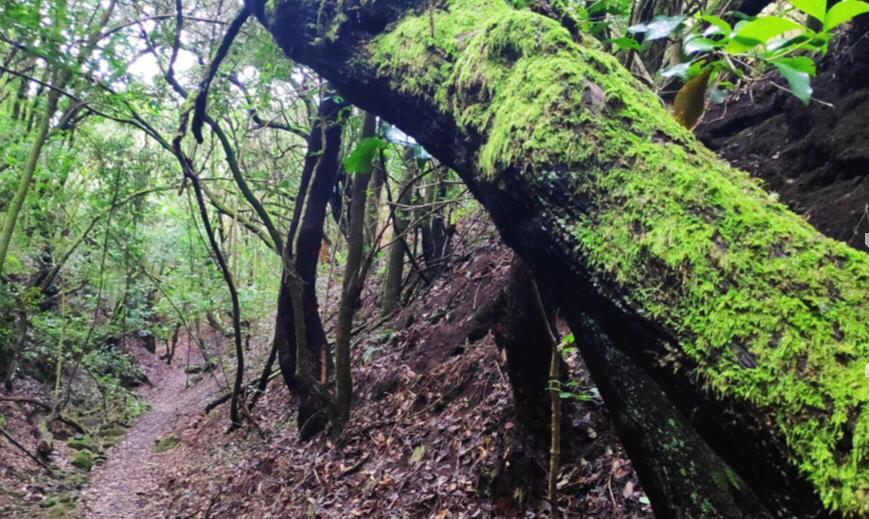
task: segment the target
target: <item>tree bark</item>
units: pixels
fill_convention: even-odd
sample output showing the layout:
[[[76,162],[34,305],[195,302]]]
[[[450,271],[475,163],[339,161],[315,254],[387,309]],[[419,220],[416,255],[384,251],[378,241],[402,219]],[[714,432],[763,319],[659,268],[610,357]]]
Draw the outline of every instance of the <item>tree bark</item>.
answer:
[[[491,0],[460,0],[434,6],[420,0],[380,0],[372,3],[290,0],[275,3],[250,0],[251,7],[289,56],[327,78],[349,102],[378,114],[408,133],[443,163],[456,171],[491,214],[505,242],[520,254],[569,319],[583,312],[599,323],[612,342],[650,372],[693,422],[728,419],[716,429],[697,422],[698,431],[752,488],[770,489],[769,473],[779,482],[807,481],[827,513],[869,514],[869,409],[863,369],[869,350],[865,288],[869,282],[869,256],[823,236],[760,189],[748,175],[726,165],[674,121],[657,99],[590,39],[580,35],[576,41],[556,21]],[[791,485],[759,495],[773,513],[802,515],[815,512],[788,498]]]
[[[311,131],[308,141],[308,150],[294,216],[285,246],[289,248],[285,257],[292,257],[292,247],[295,242],[295,271],[303,283],[302,297],[307,358],[311,361],[310,372],[318,375],[321,369],[321,352],[328,342],[319,314],[319,307],[315,289],[317,264],[323,236],[323,226],[326,214],[326,206],[336,181],[339,170],[338,160],[342,127],[339,121],[339,113],[345,105],[334,100],[332,96],[327,96],[321,103],[318,113],[318,118]],[[300,396],[298,425],[310,434],[322,429],[326,417],[312,418],[321,411],[318,401],[297,381],[297,345],[292,294],[286,267],[279,293],[274,342],[283,378],[289,389]]]
[[[532,274],[520,259],[514,257],[505,294],[502,300],[503,309],[499,314],[492,329],[496,344],[506,352],[508,374],[514,399],[518,421],[536,441],[539,449],[547,448],[546,437],[550,429],[550,409],[542,403],[547,402],[553,346],[547,321],[555,310],[550,306],[545,307],[546,318],[542,317],[535,295]],[[566,369],[559,367],[559,372],[566,373]]]
[[[410,202],[411,192],[411,184],[416,176],[415,160],[412,151],[409,147],[405,154],[405,176],[398,188],[396,204],[391,212],[393,227],[393,239],[388,248],[386,273],[384,277],[384,285],[381,309],[381,316],[387,316],[396,310],[399,306],[401,293],[405,255],[405,251],[407,247],[405,233],[408,227],[407,208]]]
[[[350,345],[354,313],[360,296],[364,281],[363,256],[365,246],[366,222],[366,206],[368,186],[372,173],[355,173],[353,177],[351,197],[349,201],[348,252],[342,286],[342,293],[335,332],[336,409],[337,414],[334,426],[334,433],[339,435],[349,418],[353,392],[350,359]],[[367,113],[364,120],[361,139],[373,137],[376,129],[376,116]]]
[[[575,338],[587,366],[606,403],[616,429],[652,503],[655,511],[661,517],[692,519],[698,517],[763,518],[771,515],[752,489],[724,462],[713,451],[679,411],[675,409],[659,386],[629,357],[611,344],[605,333],[583,317],[578,315],[571,325],[578,332]]]
[[[451,231],[444,220],[443,207],[436,210],[436,203],[444,198],[445,192],[442,182],[447,171],[442,168],[436,174],[431,184],[421,193],[424,206],[420,212],[428,215],[419,223],[422,256],[427,270],[432,274],[439,272],[443,266],[443,261],[449,251],[449,242],[451,235]]]
[[[31,185],[34,174],[43,148],[48,139],[49,132],[52,118],[57,108],[59,94],[51,90],[48,95],[47,106],[40,122],[39,128],[25,165],[15,194],[6,213],[2,229],[0,229],[0,276],[2,274],[8,250],[18,219],[19,214]]]

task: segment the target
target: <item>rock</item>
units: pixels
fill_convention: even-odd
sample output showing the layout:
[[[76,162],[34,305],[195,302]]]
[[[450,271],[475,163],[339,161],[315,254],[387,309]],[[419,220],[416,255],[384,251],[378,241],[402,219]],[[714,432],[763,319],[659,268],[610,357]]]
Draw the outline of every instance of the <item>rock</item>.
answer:
[[[72,438],[67,441],[67,446],[72,449],[79,451],[86,450],[93,452],[95,452],[98,450],[94,441],[90,436],[86,435],[79,435]]]
[[[81,450],[75,455],[71,461],[71,464],[76,467],[87,472],[91,470],[95,463],[93,455],[87,450]]]

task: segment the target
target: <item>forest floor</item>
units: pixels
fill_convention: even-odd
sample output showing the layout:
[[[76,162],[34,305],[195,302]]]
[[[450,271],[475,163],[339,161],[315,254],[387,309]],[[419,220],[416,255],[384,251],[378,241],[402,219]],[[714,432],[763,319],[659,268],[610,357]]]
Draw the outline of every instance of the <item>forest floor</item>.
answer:
[[[204,363],[182,336],[172,367],[140,347],[127,348],[137,359],[151,383],[136,390],[151,406],[114,446],[99,450],[89,479],[67,463],[77,454],[58,440],[50,461],[79,478],[77,483],[52,490],[21,482],[21,470],[9,476],[18,486],[10,502],[29,504],[27,509],[5,515],[0,491],[0,517],[82,519],[261,518],[499,518],[548,517],[549,505],[544,496],[547,459],[516,420],[503,352],[499,350],[491,333],[475,341],[468,339],[476,311],[506,286],[512,255],[499,241],[489,223],[460,225],[451,260],[431,286],[421,290],[400,313],[384,323],[379,318],[377,301],[380,289],[376,275],[367,287],[353,343],[355,402],[350,424],[337,441],[323,433],[304,443],[297,440],[294,401],[277,376],[252,413],[253,421],[228,434],[228,404],[205,413],[205,406],[226,391],[222,369],[188,376],[184,367]],[[650,505],[611,425],[606,410],[579,358],[575,355],[567,360],[582,398],[573,405],[559,477],[559,504],[565,517],[612,518],[652,518]],[[271,322],[254,323],[246,380],[258,375],[270,345]],[[333,321],[334,298],[326,289],[322,309],[327,329]],[[0,448],[0,465],[7,456],[25,466],[28,459]],[[209,330],[206,335],[209,346],[227,339]],[[28,434],[24,417],[16,435]],[[324,290],[331,276],[323,275]]]
[[[535,449],[515,417],[503,354],[490,334],[474,342],[468,339],[476,310],[505,287],[512,256],[486,224],[459,230],[452,259],[443,273],[396,316],[382,324],[378,316],[376,279],[367,287],[365,302],[358,312],[358,332],[353,341],[355,403],[350,424],[337,441],[322,433],[306,443],[297,440],[294,402],[278,376],[252,413],[256,421],[227,435],[227,404],[206,415],[198,408],[174,421],[171,437],[179,440],[156,467],[159,490],[140,501],[140,517],[243,518],[303,517],[318,518],[497,518],[548,517],[550,508],[543,495],[547,466],[546,453]],[[605,408],[580,360],[575,356],[568,360],[583,397],[571,414],[573,428],[565,432],[570,450],[563,455],[559,481],[560,507],[566,517],[629,518],[652,517],[652,511],[610,423]],[[270,335],[265,331],[254,334],[249,357],[261,360],[268,351]],[[324,296],[322,313],[328,329],[334,301]],[[258,373],[257,367],[250,367],[248,379]]]
[[[185,365],[196,365],[204,362],[197,348],[191,347],[189,337],[182,336],[177,347],[175,362],[170,366],[155,356],[141,350],[137,356],[140,364],[145,371],[151,383],[140,394],[150,402],[150,410],[140,417],[131,427],[124,438],[105,452],[106,462],[94,468],[89,484],[81,495],[80,508],[87,519],[131,519],[141,517],[140,511],[158,489],[157,475],[161,465],[171,461],[172,455],[169,451],[177,441],[171,434],[174,425],[180,418],[200,413],[204,404],[204,399],[215,390],[216,380],[208,375],[197,383],[190,385],[190,375],[185,372]]]

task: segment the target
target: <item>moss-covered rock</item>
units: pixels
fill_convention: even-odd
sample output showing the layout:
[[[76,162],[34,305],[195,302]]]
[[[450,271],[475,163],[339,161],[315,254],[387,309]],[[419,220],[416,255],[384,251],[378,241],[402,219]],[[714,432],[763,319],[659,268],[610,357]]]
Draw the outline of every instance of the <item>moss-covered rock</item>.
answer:
[[[66,443],[69,448],[76,450],[88,450],[92,452],[97,452],[99,449],[96,444],[92,437],[88,435],[79,435],[69,439]]]
[[[90,451],[86,450],[80,450],[74,456],[70,463],[74,466],[82,470],[86,471],[90,471],[95,464],[95,460],[93,455]]]
[[[180,444],[180,440],[176,436],[172,435],[167,435],[155,441],[153,451],[157,453],[161,453],[175,448]]]

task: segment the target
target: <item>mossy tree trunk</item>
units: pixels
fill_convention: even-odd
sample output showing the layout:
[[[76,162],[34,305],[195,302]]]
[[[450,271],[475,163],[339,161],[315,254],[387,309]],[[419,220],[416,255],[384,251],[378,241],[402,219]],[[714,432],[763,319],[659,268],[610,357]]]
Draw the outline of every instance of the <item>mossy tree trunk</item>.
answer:
[[[351,368],[350,347],[353,319],[363,286],[367,270],[363,265],[363,256],[365,252],[366,230],[366,205],[368,194],[368,187],[372,174],[367,171],[353,174],[349,207],[347,244],[348,248],[335,334],[336,417],[333,426],[335,435],[339,435],[349,419],[353,393]],[[367,112],[363,124],[361,139],[375,137],[376,129],[376,116]],[[377,229],[368,229],[372,235]]]
[[[321,353],[326,346],[327,339],[319,314],[319,306],[315,292],[317,264],[323,238],[323,227],[326,215],[326,207],[335,185],[339,170],[339,155],[342,127],[340,111],[346,106],[334,100],[332,96],[325,96],[318,109],[317,120],[311,130],[308,140],[308,150],[303,169],[296,208],[285,245],[288,249],[284,257],[295,257],[295,271],[302,283],[302,303],[304,319],[305,344],[308,354],[303,356],[311,363],[302,370],[318,380],[323,367]],[[322,430],[327,421],[328,413],[323,412],[322,404],[297,378],[298,345],[292,289],[289,269],[284,268],[278,301],[273,349],[276,353],[284,381],[288,388],[299,395],[298,425],[304,438]],[[261,385],[262,391],[268,375],[264,373]]]
[[[711,447],[749,484],[773,513],[804,515],[822,504],[826,513],[869,514],[869,411],[864,368],[869,338],[866,323],[869,256],[826,238],[760,188],[748,175],[726,165],[677,124],[657,100],[589,37],[573,36],[556,21],[527,11],[516,11],[499,0],[457,0],[433,4],[419,0],[377,0],[366,3],[311,0],[251,1],[251,7],[289,56],[327,77],[345,99],[396,124],[457,173],[490,212],[505,242],[517,251],[571,323],[586,314],[618,348],[653,376]],[[797,492],[799,480],[807,482],[814,495]]]

